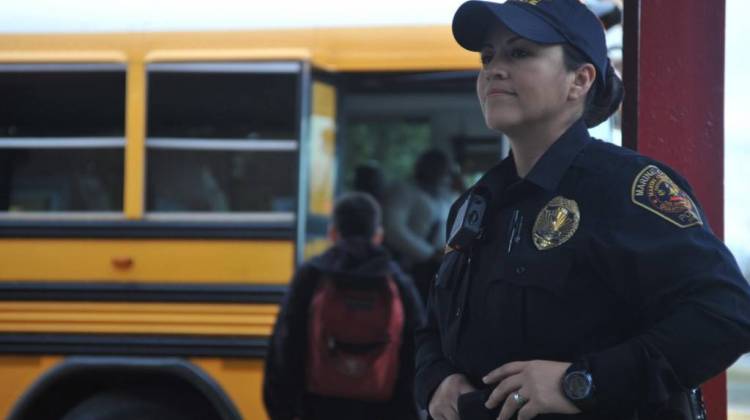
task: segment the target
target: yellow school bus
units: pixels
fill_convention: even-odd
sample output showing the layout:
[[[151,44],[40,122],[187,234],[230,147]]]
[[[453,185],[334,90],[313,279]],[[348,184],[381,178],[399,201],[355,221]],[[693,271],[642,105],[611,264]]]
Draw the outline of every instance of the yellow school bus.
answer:
[[[429,146],[449,149],[468,174],[481,172],[501,155],[500,139],[485,129],[473,90],[478,58],[455,45],[448,26],[272,30],[233,32],[0,35],[0,418],[44,420],[92,418],[127,406],[122,418],[176,418],[265,419],[261,394],[263,357],[279,303],[296,264],[321,249],[334,195],[349,186],[354,166],[367,160],[381,161],[388,176],[405,177],[416,154]]]

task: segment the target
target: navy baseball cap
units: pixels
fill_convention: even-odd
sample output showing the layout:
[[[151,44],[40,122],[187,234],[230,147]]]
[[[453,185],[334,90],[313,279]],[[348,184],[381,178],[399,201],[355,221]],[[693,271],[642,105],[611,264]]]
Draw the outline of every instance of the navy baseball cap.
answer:
[[[455,13],[452,25],[453,34],[457,42],[464,48],[471,51],[480,51],[486,40],[487,32],[494,23],[500,22],[514,33],[528,40],[541,44],[555,44],[568,43],[584,54],[597,69],[597,80],[603,87],[606,71],[609,67],[604,29],[599,19],[579,0],[508,0],[502,4],[488,1],[470,0],[461,5]]]

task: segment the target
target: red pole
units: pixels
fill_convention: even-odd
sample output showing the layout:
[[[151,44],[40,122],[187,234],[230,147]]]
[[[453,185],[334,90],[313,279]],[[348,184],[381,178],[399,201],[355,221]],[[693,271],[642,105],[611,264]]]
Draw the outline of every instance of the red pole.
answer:
[[[624,108],[623,145],[664,162],[674,168],[688,179],[704,209],[711,228],[719,237],[723,237],[724,118],[723,114],[724,88],[725,0],[625,0],[624,35],[624,76],[626,88],[626,98]],[[726,374],[722,374],[703,385],[710,420],[727,420]]]

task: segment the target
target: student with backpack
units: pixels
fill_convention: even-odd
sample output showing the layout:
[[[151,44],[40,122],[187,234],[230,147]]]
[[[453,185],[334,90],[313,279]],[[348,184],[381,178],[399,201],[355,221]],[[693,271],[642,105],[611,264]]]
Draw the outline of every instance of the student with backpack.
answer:
[[[417,290],[381,245],[383,237],[380,206],[366,193],[350,193],[339,199],[335,205],[329,235],[333,245],[326,252],[304,264],[298,269],[282,304],[272,336],[266,360],[263,395],[267,412],[271,420],[384,420],[410,420],[419,418],[413,392],[414,370],[414,330],[423,323],[423,308]]]

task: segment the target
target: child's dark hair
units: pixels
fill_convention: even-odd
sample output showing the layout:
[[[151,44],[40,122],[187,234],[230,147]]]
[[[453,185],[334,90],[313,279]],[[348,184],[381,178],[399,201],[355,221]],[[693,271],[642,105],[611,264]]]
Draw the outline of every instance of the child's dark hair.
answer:
[[[370,238],[374,235],[381,224],[381,208],[371,195],[361,192],[351,192],[343,195],[336,201],[333,212],[333,224],[341,237],[345,239],[356,237]]]
[[[595,83],[591,88],[587,95],[583,117],[585,122],[588,127],[593,127],[607,120],[619,107],[622,101],[624,93],[623,82],[617,75],[611,64],[609,64],[604,76],[605,86]],[[578,50],[570,44],[563,44],[564,60],[565,67],[569,71],[575,71],[582,65],[590,61]]]

